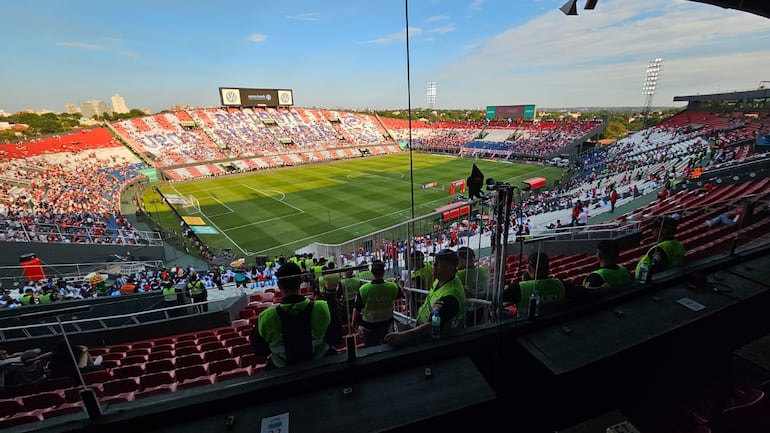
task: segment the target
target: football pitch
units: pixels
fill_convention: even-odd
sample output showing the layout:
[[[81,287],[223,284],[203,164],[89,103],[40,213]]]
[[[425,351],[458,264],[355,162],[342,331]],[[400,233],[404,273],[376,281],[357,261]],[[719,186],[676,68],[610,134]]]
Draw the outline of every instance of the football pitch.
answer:
[[[213,249],[231,248],[239,256],[286,254],[315,242],[337,244],[411,219],[410,161],[408,152],[392,155],[362,158],[256,172],[160,185],[159,189],[164,195],[193,196],[199,203],[200,213],[196,208],[176,206],[181,215],[200,217],[204,226],[195,228],[200,239]],[[516,185],[531,177],[545,177],[551,184],[562,177],[563,169],[548,167],[414,153],[413,158],[415,216],[425,215],[450,202],[449,182],[467,178],[475,162],[486,177]],[[170,209],[156,201],[147,207],[158,220],[172,230],[179,231],[179,222]],[[147,203],[151,203],[154,194],[150,188],[144,197]],[[424,190],[420,186],[434,182],[438,185]]]

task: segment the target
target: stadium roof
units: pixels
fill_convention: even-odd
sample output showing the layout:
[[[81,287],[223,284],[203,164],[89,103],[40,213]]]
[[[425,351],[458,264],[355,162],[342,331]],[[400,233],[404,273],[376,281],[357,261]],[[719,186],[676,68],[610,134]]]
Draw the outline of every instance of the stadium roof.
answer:
[[[693,1],[709,4],[725,8],[734,9],[747,12],[765,17],[770,18],[770,3],[766,0],[690,0]]]
[[[724,93],[710,94],[686,96],[675,96],[673,101],[685,101],[689,102],[698,101],[723,101],[738,100],[755,99],[770,98],[770,89],[765,88],[761,88],[756,90],[739,91]]]

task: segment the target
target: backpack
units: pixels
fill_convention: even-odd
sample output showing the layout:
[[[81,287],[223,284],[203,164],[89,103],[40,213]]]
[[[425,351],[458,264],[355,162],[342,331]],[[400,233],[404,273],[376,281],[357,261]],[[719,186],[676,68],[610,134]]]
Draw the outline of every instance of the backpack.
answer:
[[[313,358],[314,350],[312,339],[311,316],[314,305],[314,301],[310,301],[309,305],[302,311],[297,314],[291,314],[280,306],[276,307],[277,313],[281,321],[281,332],[284,345],[286,352],[286,359],[289,364],[309,360]]]

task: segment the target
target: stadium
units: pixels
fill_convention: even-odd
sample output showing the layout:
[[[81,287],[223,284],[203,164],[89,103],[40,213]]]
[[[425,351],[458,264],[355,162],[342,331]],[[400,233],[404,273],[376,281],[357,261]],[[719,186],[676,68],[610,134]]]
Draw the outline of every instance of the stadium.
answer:
[[[220,105],[214,107],[190,107],[105,122],[100,125],[1,145],[0,241],[3,247],[0,286],[0,431],[416,431],[426,429],[555,432],[770,432],[769,289],[766,267],[770,256],[770,89],[715,91],[713,93],[675,96],[686,108],[607,144],[599,143],[609,121],[602,119],[538,120],[535,104],[487,106],[484,120],[429,121],[350,110],[295,106],[299,94],[288,88],[212,87]],[[355,320],[356,288],[351,298],[324,283],[340,278],[367,282],[381,260],[386,280],[402,283],[403,297],[393,302],[393,332],[402,334],[419,327],[421,306],[435,289],[410,284],[420,269],[415,256],[433,264],[435,271],[445,255],[470,249],[471,263],[489,271],[484,286],[473,293],[465,280],[467,311],[461,311],[463,326],[441,329],[441,337],[416,339],[413,344],[369,344]],[[338,326],[328,356],[279,369],[251,339],[264,311],[270,311],[285,299],[276,272],[289,261],[307,269],[299,295],[335,303],[330,326]],[[635,278],[621,289],[589,287],[589,277],[602,263],[602,245],[612,243],[618,250],[612,266],[626,267]],[[550,300],[524,296],[523,275],[540,274],[542,263],[532,258],[547,255],[544,278],[559,280],[573,291],[550,305]],[[682,261],[637,272],[672,226],[682,247]],[[91,358],[76,374],[55,375],[53,364],[62,347],[85,346]],[[770,9],[761,1],[700,1],[770,18]],[[62,351],[66,363],[78,361],[73,349]],[[518,301],[510,302],[510,288],[521,286]],[[46,376],[31,380],[33,366]],[[575,0],[561,9],[569,16]]]

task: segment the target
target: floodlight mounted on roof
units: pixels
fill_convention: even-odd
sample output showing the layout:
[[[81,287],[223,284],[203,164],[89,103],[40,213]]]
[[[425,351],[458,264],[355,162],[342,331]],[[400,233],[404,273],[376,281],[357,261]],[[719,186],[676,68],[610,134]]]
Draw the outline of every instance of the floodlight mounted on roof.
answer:
[[[577,0],[568,0],[564,5],[559,8],[565,15],[578,15],[577,10]],[[585,10],[591,10],[595,9],[598,0],[587,0],[584,7]]]

